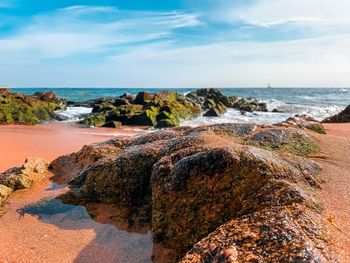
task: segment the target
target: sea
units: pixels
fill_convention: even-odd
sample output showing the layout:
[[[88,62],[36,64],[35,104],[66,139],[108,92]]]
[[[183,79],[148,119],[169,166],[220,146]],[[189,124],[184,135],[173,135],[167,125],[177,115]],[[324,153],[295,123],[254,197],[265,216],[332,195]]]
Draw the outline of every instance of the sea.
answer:
[[[181,125],[196,126],[206,124],[242,122],[253,122],[261,124],[271,124],[283,121],[292,116],[299,114],[306,114],[320,120],[338,113],[350,104],[350,88],[218,88],[225,96],[237,96],[245,98],[254,97],[267,104],[269,112],[258,112],[242,114],[240,111],[230,109],[220,117],[204,117],[200,116],[195,118],[183,121]],[[39,91],[40,92],[54,91],[58,97],[73,101],[82,101],[104,97],[115,97],[120,96],[125,93],[136,94],[141,91],[146,91],[152,93],[166,90],[186,94],[197,89],[195,88],[177,88],[167,89],[145,88],[12,88],[13,91],[28,94],[32,94]],[[91,113],[91,109],[82,107],[70,107],[65,111],[57,112],[72,122],[79,120],[83,114]],[[276,109],[279,112],[271,112]]]

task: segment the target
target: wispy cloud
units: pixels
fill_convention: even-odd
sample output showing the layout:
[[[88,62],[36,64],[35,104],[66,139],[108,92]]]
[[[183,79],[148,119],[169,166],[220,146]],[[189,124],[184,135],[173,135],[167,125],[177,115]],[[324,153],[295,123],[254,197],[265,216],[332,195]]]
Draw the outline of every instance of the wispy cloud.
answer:
[[[296,24],[303,25],[324,23],[323,24],[345,23],[350,24],[350,18],[348,12],[350,9],[350,1],[346,0],[296,0],[292,1],[286,0],[255,0],[249,5],[237,8],[235,5],[232,9],[228,6],[228,12],[224,15],[225,19],[233,21],[242,20],[249,24],[266,27],[271,26],[287,24]]]
[[[122,11],[114,7],[98,6],[72,6],[51,12],[34,16],[29,23],[20,28],[15,35],[0,39],[0,55],[4,61],[7,58],[12,61],[18,59],[30,61],[34,59],[53,58],[68,56],[78,53],[89,53],[102,52],[112,49],[116,46],[151,41],[158,41],[164,39],[170,38],[174,29],[190,27],[200,25],[196,14],[181,12],[156,12],[134,11]]]

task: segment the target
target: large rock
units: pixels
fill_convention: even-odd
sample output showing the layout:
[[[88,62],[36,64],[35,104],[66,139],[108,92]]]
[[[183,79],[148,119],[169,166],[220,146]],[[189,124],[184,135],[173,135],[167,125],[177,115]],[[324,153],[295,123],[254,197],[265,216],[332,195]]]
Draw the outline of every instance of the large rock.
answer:
[[[162,158],[153,168],[152,183],[152,228],[156,241],[162,241],[168,247],[184,252],[193,244],[208,234],[222,223],[239,216],[273,206],[281,206],[296,203],[308,203],[307,193],[292,181],[304,182],[316,175],[320,170],[318,165],[302,158],[298,159],[298,166],[276,154],[261,149],[232,145],[227,147],[215,148],[199,152],[186,151]],[[305,188],[309,187],[310,183],[306,184]]]
[[[94,159],[87,156],[88,162],[80,156],[88,150],[84,149],[78,153],[55,160],[50,167],[56,167],[57,177],[61,176],[72,185],[72,191],[62,197],[65,202],[71,202],[83,200],[102,202],[112,202],[126,210],[129,217],[140,215],[141,209],[146,209],[146,220],[151,224],[154,241],[169,249],[173,249],[176,255],[173,259],[181,257],[196,243],[222,225],[233,219],[238,228],[233,228],[231,251],[223,245],[218,246],[218,253],[206,254],[206,249],[192,250],[190,254],[200,259],[220,258],[238,252],[238,259],[242,262],[251,255],[250,244],[255,243],[245,239],[245,234],[254,236],[258,229],[265,232],[255,238],[258,242],[257,256],[262,259],[282,259],[292,251],[310,251],[310,255],[301,257],[301,263],[307,259],[318,260],[318,249],[307,243],[311,239],[308,234],[301,235],[300,224],[296,217],[289,221],[288,212],[293,208],[296,214],[313,214],[317,203],[312,194],[321,188],[317,176],[321,169],[319,165],[313,161],[296,155],[306,155],[310,152],[302,150],[308,142],[318,146],[304,131],[277,127],[267,127],[250,124],[222,124],[195,128],[184,127],[154,132],[126,142],[109,144],[110,149],[103,155]],[[270,242],[279,238],[283,240],[289,236],[288,231],[300,236],[299,239],[290,239],[288,245]],[[303,232],[313,231],[312,220],[303,225]],[[280,224],[272,222],[269,228],[268,218],[285,220]],[[264,250],[271,251],[271,255],[260,255]],[[233,243],[237,240],[243,240],[235,247]],[[251,233],[243,231],[251,227]],[[277,251],[283,250],[279,258]],[[261,217],[261,225],[256,223]],[[269,146],[264,145],[269,140]]]
[[[17,93],[12,93],[8,91],[0,93],[0,124],[35,124],[41,121],[46,121],[52,119],[56,110],[65,109],[65,100],[57,99],[55,94],[53,92],[41,93],[37,93],[32,96],[25,95]]]
[[[324,123],[345,123],[350,122],[350,105],[349,105],[342,111],[341,112],[322,121]]]

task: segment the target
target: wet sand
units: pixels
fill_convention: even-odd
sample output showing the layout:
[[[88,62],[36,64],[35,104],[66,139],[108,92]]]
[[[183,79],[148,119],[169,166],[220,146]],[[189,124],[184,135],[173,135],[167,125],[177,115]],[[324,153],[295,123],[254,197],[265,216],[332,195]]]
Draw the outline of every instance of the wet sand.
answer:
[[[34,156],[43,158],[50,161],[62,155],[76,151],[82,148],[82,145],[103,141],[120,136],[134,136],[143,132],[140,127],[131,128],[115,129],[99,128],[95,129],[89,128],[80,128],[72,124],[64,123],[53,123],[33,126],[14,125],[4,126],[0,126],[0,171],[23,164],[24,160],[29,156]]]
[[[51,214],[44,211],[51,211],[49,207],[42,211],[32,204],[44,198],[52,198],[66,190],[54,187],[50,180],[51,174],[37,184],[31,189],[18,191],[13,194],[6,205],[6,214],[0,218],[0,263],[26,263],[33,262],[38,263],[63,262],[149,262],[152,254],[152,242],[150,233],[128,233],[108,224],[100,224],[91,219],[83,206],[67,206],[60,204],[55,206]],[[0,126],[0,171],[22,164],[27,156],[37,156],[50,161],[57,157],[80,149],[83,145],[106,140],[120,136],[133,136],[143,132],[139,129],[82,129],[70,124],[48,124],[50,125],[26,126]],[[47,201],[43,206],[49,206],[52,201]]]

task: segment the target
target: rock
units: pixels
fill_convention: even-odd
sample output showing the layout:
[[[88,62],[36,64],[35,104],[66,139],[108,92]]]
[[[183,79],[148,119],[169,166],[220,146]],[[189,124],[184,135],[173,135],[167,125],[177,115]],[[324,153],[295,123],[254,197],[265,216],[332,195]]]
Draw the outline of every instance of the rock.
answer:
[[[75,179],[78,175],[84,171],[90,166],[99,160],[105,158],[109,158],[114,155],[116,156],[118,154],[130,143],[130,139],[114,139],[101,143],[97,143],[89,145],[85,145],[79,152],[66,155],[60,157],[56,159],[50,164],[49,169],[55,174],[60,176],[55,179],[61,183],[67,183]]]
[[[152,229],[156,242],[163,242],[165,246],[184,253],[194,243],[207,235],[214,229],[230,219],[268,207],[288,205],[294,203],[306,203],[309,198],[304,191],[292,181],[304,182],[306,178],[316,175],[321,169],[316,164],[308,164],[309,160],[299,159],[300,163],[304,163],[307,168],[311,165],[312,169],[305,173],[305,169],[299,170],[288,161],[277,155],[267,151],[251,147],[232,146],[228,147],[211,149],[195,153],[190,152],[180,156],[170,156],[164,157],[154,165],[152,176]]]
[[[11,91],[9,88],[8,88],[0,88],[0,95],[6,95],[12,92]]]
[[[214,262],[212,263],[226,262],[313,262],[333,262],[332,258],[326,254],[327,250],[323,249],[324,245],[322,238],[317,232],[316,227],[312,225],[309,214],[293,207],[286,208],[280,207],[273,207],[275,208],[259,211],[247,216],[240,217],[225,224],[216,229],[213,233],[196,244],[179,263]]]
[[[317,152],[319,148],[316,142],[312,139],[304,132],[300,130],[294,129],[273,128],[271,129],[265,129],[253,135],[249,142],[250,143],[265,148],[265,149],[282,150],[298,155],[304,155],[311,154]]]
[[[33,180],[31,179],[26,175],[22,173],[20,172],[22,171],[8,171],[3,174],[0,175],[0,184],[4,185],[14,190],[29,188],[31,188],[32,184],[33,184]]]
[[[173,251],[176,255],[173,260],[179,259],[194,245],[205,237],[183,260],[216,261],[227,259],[242,262],[252,256],[252,245],[257,246],[256,257],[270,261],[284,259],[286,254],[304,252],[303,257],[312,260],[328,258],[319,249],[319,244],[326,247],[322,240],[314,239],[308,234],[318,232],[319,228],[313,226],[314,220],[300,222],[306,218],[302,215],[314,215],[314,193],[320,189],[317,176],[322,168],[315,162],[300,156],[310,152],[308,147],[313,144],[315,152],[318,145],[301,130],[259,126],[252,124],[222,124],[194,128],[185,127],[163,130],[148,134],[135,139],[110,141],[107,145],[101,144],[85,147],[79,152],[55,160],[50,166],[55,170],[56,177],[70,183],[72,190],[61,197],[66,202],[82,201],[114,203],[127,212],[128,218],[136,218],[143,210],[147,215],[145,219],[151,226],[154,241]],[[222,234],[228,236],[227,243],[217,235],[217,231],[211,234],[218,226]],[[161,112],[167,113],[173,112],[171,107]],[[206,244],[210,245],[211,252],[206,251]],[[96,150],[98,156],[90,152]],[[287,239],[295,234],[296,238]],[[268,250],[271,254],[262,252]]]
[[[106,117],[102,115],[98,115],[92,115],[86,118],[82,123],[83,123],[89,127],[100,127],[104,125],[106,121]]]
[[[211,109],[206,112],[203,116],[206,117],[218,117],[222,115],[222,114],[226,112],[226,108],[224,109],[221,108],[221,109],[217,107],[212,107]]]
[[[280,123],[274,124],[278,126],[290,127],[306,129],[322,134],[326,134],[326,132],[324,126],[319,122],[315,119],[307,115],[295,115],[294,117],[290,117],[285,121]]]
[[[48,170],[48,162],[40,158],[34,157],[28,157],[22,167],[18,167],[12,168],[0,174],[0,184],[7,186],[15,190],[27,188],[31,188],[32,184],[36,181],[40,180],[47,174]]]
[[[0,207],[4,205],[4,203],[8,198],[13,191],[13,189],[4,185],[0,184]]]
[[[56,110],[65,109],[65,100],[57,99],[55,94],[53,92],[41,93],[36,93],[36,95],[30,96],[17,93],[12,93],[9,91],[0,93],[0,124],[24,124],[33,125],[38,123],[41,121],[46,121],[52,119]]]
[[[152,97],[152,95],[150,93],[146,92],[139,92],[136,97],[134,103],[137,104],[144,105],[149,102],[151,101]]]
[[[41,100],[47,102],[56,102],[58,100],[55,93],[51,91],[45,93],[41,92],[38,92],[34,93],[34,96],[38,97]]]
[[[22,167],[22,172],[30,177],[32,173],[46,174],[48,172],[48,168],[49,164],[48,162],[40,158],[36,157],[28,157]]]
[[[115,121],[111,121],[106,123],[101,127],[113,128],[117,128],[123,125],[121,124],[123,123]]]
[[[341,112],[322,121],[324,123],[345,123],[350,122],[350,105],[349,105],[342,111]]]
[[[238,100],[233,104],[233,108],[234,108],[241,111],[250,112],[259,111],[266,112],[268,111],[266,103],[261,103],[255,98],[242,99],[244,98]]]

